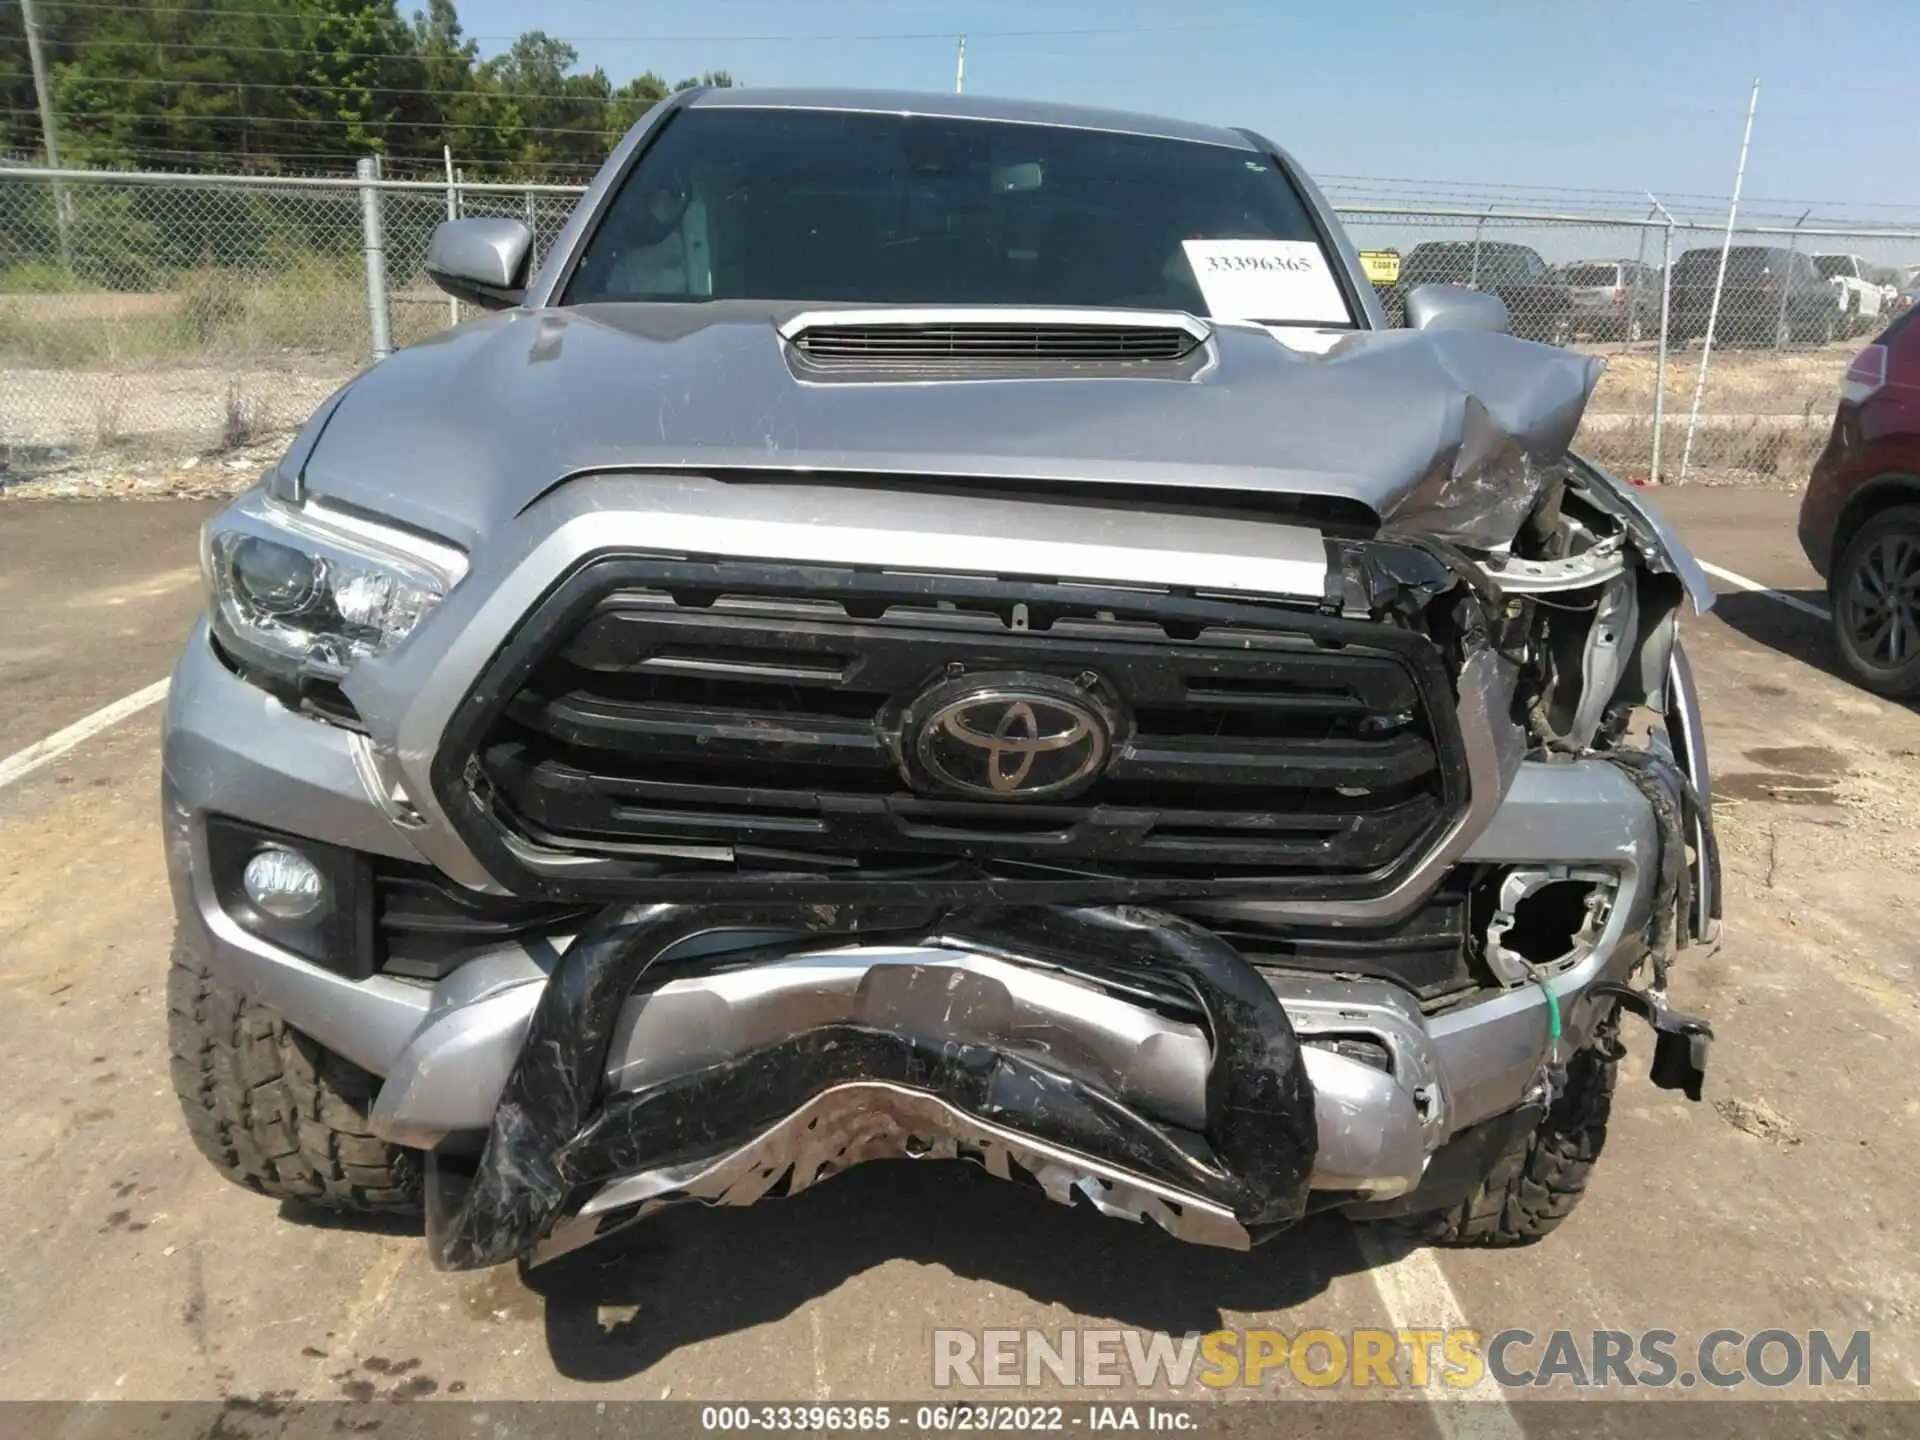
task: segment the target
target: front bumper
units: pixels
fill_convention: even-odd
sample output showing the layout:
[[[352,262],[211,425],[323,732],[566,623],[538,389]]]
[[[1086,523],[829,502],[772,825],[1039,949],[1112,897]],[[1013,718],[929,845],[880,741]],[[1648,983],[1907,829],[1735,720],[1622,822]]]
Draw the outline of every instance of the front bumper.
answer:
[[[1452,863],[1501,867],[1606,867],[1616,883],[1603,927],[1580,957],[1538,983],[1491,990],[1429,1013],[1394,983],[1257,970],[1203,929],[1167,916],[1127,909],[878,914],[795,901],[749,911],[654,905],[645,916],[608,910],[581,931],[486,945],[431,985],[382,973],[352,980],[259,937],[223,908],[211,877],[206,817],[227,815],[368,855],[426,860],[356,735],[290,712],[228,671],[200,633],[190,643],[170,694],[164,786],[171,877],[183,931],[220,975],[384,1081],[372,1120],[389,1140],[435,1151],[435,1254],[455,1266],[567,1249],[678,1198],[737,1204],[874,1156],[967,1156],[1113,1214],[1154,1220],[1187,1239],[1238,1246],[1314,1207],[1379,1205],[1414,1192],[1442,1146],[1538,1097],[1553,990],[1570,1052],[1613,1010],[1596,986],[1624,981],[1645,956],[1671,831],[1640,780],[1604,760],[1519,764],[1498,807]],[[1668,708],[1681,770],[1706,790],[1692,681],[1677,658]],[[1690,930],[1710,927],[1712,875],[1699,845]]]

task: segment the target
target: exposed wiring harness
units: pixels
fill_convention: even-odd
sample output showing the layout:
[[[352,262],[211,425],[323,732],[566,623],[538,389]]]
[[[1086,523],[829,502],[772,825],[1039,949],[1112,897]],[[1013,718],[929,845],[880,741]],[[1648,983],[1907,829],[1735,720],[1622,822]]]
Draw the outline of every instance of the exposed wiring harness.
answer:
[[[1566,1067],[1561,1063],[1560,1052],[1563,1028],[1558,999],[1551,982],[1552,977],[1536,963],[1523,956],[1516,956],[1543,993],[1547,1003],[1548,1021],[1548,1042],[1534,1083],[1541,1093],[1543,1105],[1551,1105],[1564,1089],[1567,1077]]]

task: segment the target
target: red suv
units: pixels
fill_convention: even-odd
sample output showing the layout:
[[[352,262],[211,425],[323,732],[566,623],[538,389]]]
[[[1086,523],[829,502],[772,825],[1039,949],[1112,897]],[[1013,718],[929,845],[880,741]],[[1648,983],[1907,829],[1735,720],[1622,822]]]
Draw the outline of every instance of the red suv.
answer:
[[[1920,695],[1920,322],[1920,309],[1909,309],[1854,359],[1845,376],[1830,439],[1812,471],[1799,516],[1799,541],[1812,564],[1828,580],[1835,637],[1843,665],[1865,688],[1893,698]]]

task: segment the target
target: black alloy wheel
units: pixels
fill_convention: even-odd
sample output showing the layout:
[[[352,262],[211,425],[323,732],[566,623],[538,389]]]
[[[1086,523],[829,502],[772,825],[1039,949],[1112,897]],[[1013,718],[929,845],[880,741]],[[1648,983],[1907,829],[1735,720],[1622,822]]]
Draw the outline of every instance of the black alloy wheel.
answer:
[[[1831,588],[1835,637],[1845,667],[1862,686],[1883,696],[1902,697],[1920,693],[1920,506],[1899,506],[1874,516],[1854,535],[1835,569]]]

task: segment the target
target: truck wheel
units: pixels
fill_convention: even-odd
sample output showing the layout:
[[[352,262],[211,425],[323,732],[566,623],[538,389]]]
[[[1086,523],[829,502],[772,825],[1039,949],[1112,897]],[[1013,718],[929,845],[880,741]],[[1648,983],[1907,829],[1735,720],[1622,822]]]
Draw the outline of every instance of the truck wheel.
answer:
[[[1576,1053],[1568,1068],[1567,1086],[1536,1128],[1520,1137],[1499,1156],[1478,1188],[1458,1205],[1411,1220],[1414,1230],[1430,1243],[1463,1246],[1507,1247],[1532,1243],[1554,1230],[1578,1204],[1603,1146],[1618,1066],[1617,1048],[1608,1032],[1596,1044]]]
[[[1866,690],[1894,699],[1920,694],[1920,506],[1902,505],[1875,514],[1851,537],[1833,571],[1830,586],[1834,634],[1839,655],[1849,675]]]
[[[228,1180],[261,1194],[334,1210],[405,1213],[419,1208],[420,1166],[418,1153],[386,1143],[368,1130],[367,1118],[379,1080],[295,1030],[270,1011],[214,978],[190,945],[176,933],[168,982],[168,1011],[172,1082],[196,1147]]]

